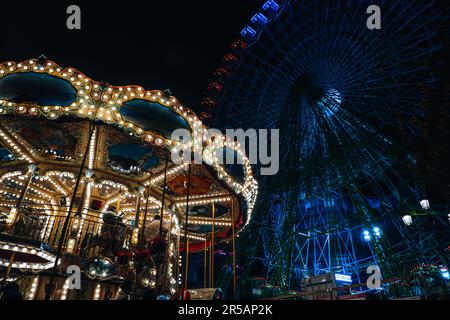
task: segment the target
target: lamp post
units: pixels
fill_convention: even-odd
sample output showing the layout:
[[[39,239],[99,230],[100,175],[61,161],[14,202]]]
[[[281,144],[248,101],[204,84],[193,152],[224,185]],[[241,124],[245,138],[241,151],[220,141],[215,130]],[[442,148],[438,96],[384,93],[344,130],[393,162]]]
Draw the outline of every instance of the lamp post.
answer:
[[[416,209],[411,212],[405,212],[402,216],[402,220],[405,225],[406,226],[417,232],[411,232],[410,236],[413,242],[413,246],[412,246],[415,256],[422,255],[426,252],[418,251],[417,246],[414,244],[415,240],[415,234],[422,235],[428,234],[428,230],[426,230],[426,225],[423,224],[420,218],[421,216],[426,217],[437,217],[442,216],[446,213],[441,212],[437,212],[431,209],[430,205],[428,200],[425,199],[419,202],[422,209]],[[447,257],[437,245],[436,239],[433,237],[426,237],[422,240],[419,237],[419,241],[426,241],[430,246],[435,254],[441,259],[444,265],[448,266],[450,263]],[[418,218],[417,223],[413,223],[413,216]],[[425,285],[425,291],[427,287],[425,282],[422,286]],[[450,218],[450,214],[448,214],[449,219]]]

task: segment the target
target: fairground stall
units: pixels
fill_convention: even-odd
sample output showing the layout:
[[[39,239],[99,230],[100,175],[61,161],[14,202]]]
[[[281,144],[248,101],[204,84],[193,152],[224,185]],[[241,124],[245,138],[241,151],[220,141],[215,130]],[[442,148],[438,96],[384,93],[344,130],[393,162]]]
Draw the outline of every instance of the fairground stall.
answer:
[[[139,86],[113,86],[95,81],[73,68],[65,68],[43,57],[18,63],[10,61],[0,64],[0,274],[1,287],[15,287],[25,299],[114,299],[121,294],[126,299],[143,299],[161,296],[177,300],[186,287],[190,253],[204,251],[206,265],[215,263],[211,256],[215,244],[226,241],[234,244],[234,239],[249,221],[257,193],[257,185],[252,175],[251,167],[239,144],[220,134],[207,136],[205,127],[192,111],[184,107],[168,91],[146,90]],[[192,142],[182,142],[171,138],[173,130],[180,128],[188,130],[205,160],[200,163],[173,163],[171,155]],[[231,151],[242,162],[233,166],[221,165],[218,154]]]

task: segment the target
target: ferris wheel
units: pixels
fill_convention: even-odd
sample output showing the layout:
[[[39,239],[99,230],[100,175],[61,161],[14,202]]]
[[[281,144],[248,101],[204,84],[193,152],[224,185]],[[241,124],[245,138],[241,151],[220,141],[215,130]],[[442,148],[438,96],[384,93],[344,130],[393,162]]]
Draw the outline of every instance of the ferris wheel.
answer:
[[[426,262],[447,264],[449,254],[444,252],[446,240],[436,234],[443,231],[448,220],[437,214],[412,229],[401,217],[430,208],[419,204],[425,195],[414,173],[415,158],[401,141],[405,135],[417,135],[421,129],[410,119],[424,116],[419,104],[422,86],[435,80],[423,61],[442,47],[434,38],[445,14],[433,1],[380,1],[381,29],[369,30],[366,24],[369,1],[311,1],[269,0],[261,7],[231,46],[208,89],[208,95],[203,102],[206,111],[203,115],[220,128],[280,129],[280,172],[275,177],[262,177],[262,193],[254,225],[247,233],[248,245],[261,241],[264,253],[255,258],[263,261],[267,281],[295,289],[303,278],[329,272],[349,273],[358,284],[368,265],[380,265],[384,277],[405,274],[410,265]],[[433,218],[433,230],[425,230]]]

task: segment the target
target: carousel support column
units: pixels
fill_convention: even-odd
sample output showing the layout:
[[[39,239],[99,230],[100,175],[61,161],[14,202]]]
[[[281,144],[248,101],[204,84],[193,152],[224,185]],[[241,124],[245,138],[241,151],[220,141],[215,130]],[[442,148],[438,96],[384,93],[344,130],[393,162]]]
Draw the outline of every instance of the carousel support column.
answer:
[[[145,232],[147,216],[149,204],[150,190],[150,182],[147,187],[146,202],[144,214],[143,225],[142,224],[141,238],[145,246],[146,241],[145,236]],[[150,179],[151,181],[151,177],[150,175]]]
[[[10,257],[8,264],[8,265],[3,281],[2,285],[4,286],[6,283],[8,278],[13,264],[15,259],[15,252],[13,252]]]
[[[57,230],[61,219],[60,214],[60,210],[53,210],[49,207],[48,206],[46,212],[44,213],[48,216],[49,221],[46,228],[47,228],[45,235],[46,241],[48,244],[53,245],[55,241],[55,238],[57,233],[56,228]],[[53,215],[54,217],[51,216]]]
[[[32,281],[31,286],[28,293],[27,294],[26,298],[28,299],[26,300],[34,300],[36,293],[39,282],[39,275],[38,275],[34,277]]]
[[[186,269],[185,267],[184,278],[182,284],[182,289],[181,293],[182,295],[182,299],[184,298],[184,294],[187,289],[188,275],[188,247],[189,243],[188,236],[188,224],[189,206],[189,202],[191,182],[191,164],[189,164],[188,169],[187,189],[186,204],[185,218],[184,231],[184,246],[185,260],[184,258]]]
[[[83,192],[83,200],[79,202],[82,206],[82,213],[80,218],[78,211],[77,213],[77,220],[79,221],[78,226],[78,232],[76,236],[78,240],[77,247],[81,253],[81,247],[83,243],[84,237],[88,236],[88,225],[84,233],[85,226],[85,222],[86,218],[89,218],[89,212],[91,200],[93,182],[92,177],[94,173],[91,169],[87,169],[85,173],[86,178],[85,180],[85,184]]]
[[[165,159],[164,178],[163,188],[162,199],[160,217],[159,236],[160,239],[162,237],[163,225],[164,209],[166,190],[167,177],[168,159]]]
[[[186,248],[186,259],[185,272],[185,276],[186,274],[184,281],[185,279],[184,287],[186,291],[188,287],[188,281],[189,263],[189,246],[190,242],[188,237],[187,239]]]
[[[215,257],[214,253],[215,235],[215,204],[213,201],[212,206],[212,226],[211,245],[211,267],[210,265],[211,273],[211,280],[210,285],[211,283],[211,288],[214,288],[214,261]]]
[[[208,277],[208,282],[209,288],[212,288],[212,275],[211,271],[212,261],[212,249],[211,251],[212,237],[209,244],[209,260]]]
[[[95,125],[91,123],[89,134],[89,141],[81,163],[77,178],[73,191],[69,207],[68,213],[66,216],[61,234],[59,241],[57,250],[55,260],[50,279],[48,284],[48,288],[45,295],[45,300],[49,300],[51,293],[54,281],[56,274],[57,268],[61,254],[63,243],[65,238],[69,223],[70,219],[70,214],[73,208],[76,194],[81,180],[88,154],[88,151],[91,149],[90,146],[92,140],[91,138],[95,131]]]
[[[207,241],[205,237],[204,244],[204,270],[203,285],[205,289],[207,286],[206,280],[207,270]]]
[[[65,213],[64,220],[67,215],[69,215],[70,217],[69,207],[65,204],[70,203],[70,198],[66,197],[67,198],[61,198],[60,201],[60,208],[63,207],[64,207],[64,211],[63,212]],[[64,243],[66,243],[68,241],[69,233],[67,233],[66,236],[65,240],[64,238]],[[61,209],[57,211],[60,212],[62,211]],[[59,219],[63,219],[61,216]],[[58,223],[59,225],[59,222]]]
[[[28,190],[30,186],[32,180],[34,176],[35,172],[37,166],[35,164],[31,164],[28,168],[27,176],[28,176],[27,180],[24,185],[22,189],[16,204],[15,207],[12,207],[7,218],[6,224],[8,229],[12,230],[13,231],[15,224],[17,221],[17,215],[19,212],[25,198]]]
[[[181,263],[180,246],[180,230],[178,230],[177,235],[177,260],[176,277],[176,282],[178,285],[179,287],[181,284],[180,278],[181,276],[180,271]]]
[[[83,213],[81,217],[80,229],[78,235],[80,247],[85,239],[85,237],[89,237],[89,225],[91,222],[89,215],[89,210],[90,208],[92,191],[94,184],[92,177],[94,173],[94,168],[96,159],[98,138],[99,136],[97,127],[94,126],[94,129],[90,138],[88,146],[88,153],[87,164],[88,170],[86,170],[86,175],[87,179],[86,184],[86,195],[84,201]],[[88,219],[87,225],[85,228],[85,221],[87,217]]]
[[[131,237],[131,241],[132,245],[136,248],[140,248],[139,233],[140,219],[140,215],[141,195],[142,197],[144,191],[144,187],[140,186],[137,193],[136,194],[136,206],[135,211],[134,226]],[[135,272],[134,277],[134,287],[132,296],[132,300],[134,300],[136,296],[137,292],[138,274],[137,269],[138,271],[136,264],[134,264],[133,263]]]
[[[120,216],[121,199],[122,195],[121,191],[120,190],[117,196],[116,206],[116,210],[115,211],[118,216]],[[124,244],[120,244],[122,245],[123,248],[124,246]]]
[[[236,255],[235,236],[235,207],[236,209],[235,203],[233,198],[232,203],[231,213],[232,231],[232,255],[233,275],[233,299],[237,298],[236,297]]]
[[[71,224],[71,232],[68,232],[66,237],[70,237],[71,236],[70,233],[75,233],[75,237],[71,237],[72,238],[68,241],[72,240],[72,242],[76,242],[76,239],[81,222],[81,213],[83,209],[83,205],[85,201],[86,191],[88,182],[86,181],[85,181],[82,192],[80,197],[79,204],[77,210],[74,215],[74,218]],[[69,217],[71,214],[71,212],[68,212]]]
[[[172,226],[172,212],[174,212],[174,210],[170,210],[169,215],[169,226],[167,236],[167,242],[170,248],[171,244]],[[170,274],[169,272],[169,277],[167,275],[168,269],[168,265],[170,268],[170,262],[169,264],[166,262],[170,261],[170,259],[171,257],[167,255],[168,253],[166,249],[165,253],[165,257],[164,262],[165,260],[164,271],[164,279],[170,278]],[[172,254],[173,256],[173,252],[172,250]]]
[[[122,195],[120,191],[117,198],[116,209],[117,214],[119,214],[121,203],[121,199]]]
[[[136,209],[134,223],[134,228],[132,238],[132,243],[137,246],[139,247],[140,243],[139,238],[140,216],[141,198],[145,189],[143,188],[145,187],[140,186],[136,195],[137,200],[136,201]]]
[[[120,212],[121,208],[121,205],[122,193],[120,190],[117,196],[116,207],[115,213],[116,211],[116,215],[121,216]],[[126,231],[126,235],[125,233],[122,243],[120,245],[121,248],[124,249],[128,246],[126,244],[128,241],[128,231]],[[100,246],[99,249],[97,250],[100,250]]]
[[[171,241],[173,225],[173,212],[176,211],[172,208],[169,213],[170,216],[169,225],[167,239],[168,243],[172,242]]]
[[[58,231],[60,228],[61,222],[65,221],[64,220],[62,216],[61,214],[60,216],[60,210],[58,209],[57,211],[53,210],[53,214],[56,215],[51,224],[51,228],[49,232],[47,243],[53,246],[57,240]],[[49,216],[53,215],[52,214],[52,211],[49,210],[45,213]]]
[[[47,244],[49,241],[49,237],[47,237],[49,230],[51,230],[50,225],[52,224],[51,217],[52,213],[50,210],[48,206],[44,206],[45,210],[45,214],[48,216],[45,223],[45,227],[42,232],[41,235],[41,240],[42,242],[46,242],[46,238],[47,238]],[[59,209],[56,213],[57,214],[59,211]],[[55,213],[54,211],[53,214],[55,214]]]

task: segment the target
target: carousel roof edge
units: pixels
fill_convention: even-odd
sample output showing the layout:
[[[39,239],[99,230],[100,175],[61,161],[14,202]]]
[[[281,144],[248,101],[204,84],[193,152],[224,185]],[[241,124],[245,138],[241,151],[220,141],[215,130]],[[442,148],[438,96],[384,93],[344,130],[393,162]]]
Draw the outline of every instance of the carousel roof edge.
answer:
[[[145,124],[134,121],[136,116],[127,119],[123,114],[122,110],[126,108],[130,109],[132,104],[140,104],[151,108],[150,112],[158,111],[163,114],[171,112],[169,120],[182,127],[193,131],[196,126],[203,126],[203,124],[192,110],[182,105],[182,103],[167,90],[147,90],[138,85],[115,86],[104,82],[95,81],[74,67],[63,67],[50,60],[38,58],[39,59],[29,59],[21,62],[7,61],[0,63],[0,115],[15,113],[19,115],[42,116],[51,120],[56,120],[63,116],[72,116],[83,119],[102,121],[107,124],[115,124],[138,136],[144,136],[147,141],[162,145],[170,136],[145,128]],[[55,99],[49,102],[48,97],[39,97],[35,95],[45,95],[45,92],[29,92],[34,87],[28,84],[38,84],[42,86],[53,85],[53,95],[56,91],[59,101]],[[67,85],[75,91],[72,96]],[[20,84],[24,88],[17,88]]]
[[[222,181],[238,194],[242,195],[247,203],[247,217],[244,222],[244,226],[249,223],[258,192],[258,184],[253,177],[251,165],[245,152],[238,141],[234,141],[225,135],[215,133],[211,136],[207,136],[206,127],[193,111],[183,106],[175,97],[168,95],[168,91],[152,90],[146,90],[139,85],[115,86],[95,81],[73,67],[63,67],[50,60],[38,58],[26,60],[22,62],[7,61],[0,64],[0,115],[15,115],[23,117],[43,117],[49,120],[56,120],[65,116],[88,120],[93,120],[116,126],[146,143],[164,147],[171,151],[183,149],[186,144],[145,126],[141,119],[146,118],[145,114],[135,114],[148,107],[152,118],[157,109],[163,113],[172,112],[172,118],[166,118],[170,123],[170,119],[183,119],[187,123],[192,135],[191,143],[194,152],[201,152],[206,163],[214,168]],[[234,178],[217,159],[215,152],[224,148],[230,148],[242,158],[245,177],[243,183],[239,183]],[[75,95],[72,101],[66,105],[38,103],[32,99],[46,102],[56,94],[62,101],[69,97],[71,91],[67,89],[67,82],[75,91]],[[44,88],[40,91],[34,92],[27,91],[41,81],[45,83]],[[48,91],[50,97],[41,98],[47,84],[55,87]],[[134,114],[122,112],[133,109]],[[53,91],[56,89],[63,88],[63,92]],[[151,124],[158,123],[158,119]],[[27,100],[22,99],[26,95]],[[168,122],[162,122],[163,126]]]

